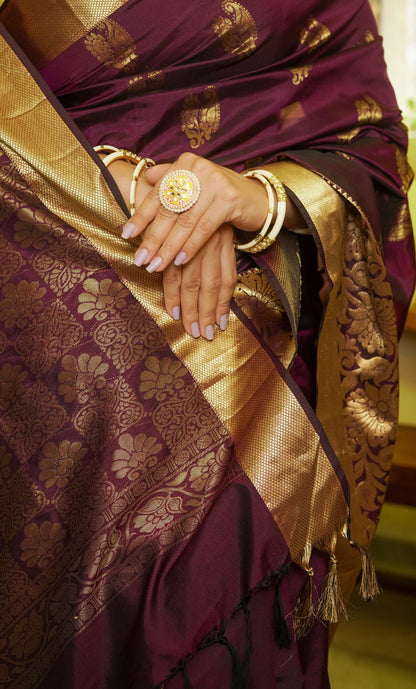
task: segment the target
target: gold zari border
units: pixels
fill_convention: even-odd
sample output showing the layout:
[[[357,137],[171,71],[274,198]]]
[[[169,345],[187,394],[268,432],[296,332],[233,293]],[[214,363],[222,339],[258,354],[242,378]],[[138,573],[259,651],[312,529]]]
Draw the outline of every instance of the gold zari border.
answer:
[[[299,559],[306,545],[319,543],[329,536],[328,532],[342,527],[347,516],[347,507],[339,481],[321,445],[319,436],[296,397],[288,388],[254,335],[232,313],[226,332],[217,335],[213,343],[200,339],[196,342],[184,332],[182,326],[167,315],[163,303],[160,276],[136,268],[133,263],[135,245],[119,236],[125,217],[93,159],[62,120],[20,61],[1,38],[0,59],[5,68],[1,87],[2,113],[0,117],[1,140],[4,150],[47,208],[82,233],[111,265],[134,296],[149,312],[163,331],[174,353],[184,362],[212,407],[235,440],[238,459],[270,510],[287,542],[293,557]],[[39,134],[33,139],[33,131]]]
[[[46,64],[83,36],[101,20],[105,19],[124,4],[126,0],[56,0],[47,3],[47,11],[41,11],[38,4],[32,0],[14,0],[7,5],[2,13],[2,22],[13,36],[18,27],[18,41],[20,46],[38,67]]]

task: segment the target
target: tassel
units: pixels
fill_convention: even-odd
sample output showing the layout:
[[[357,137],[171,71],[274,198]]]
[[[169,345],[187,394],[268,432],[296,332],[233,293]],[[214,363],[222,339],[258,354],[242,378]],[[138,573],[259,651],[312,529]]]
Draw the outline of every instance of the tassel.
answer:
[[[356,548],[359,551],[361,559],[361,578],[359,588],[359,592],[364,601],[369,602],[382,593],[382,590],[377,580],[377,578],[374,563],[371,556],[368,551],[356,542],[351,539],[349,525],[347,522],[342,533],[347,539],[352,547]]]
[[[275,592],[273,606],[273,624],[275,641],[279,648],[291,648],[291,639],[284,615],[281,607],[280,592],[280,586],[282,578],[282,573],[280,572],[276,575],[275,588]]]
[[[337,564],[337,560],[333,552],[330,556],[330,568],[324,583],[321,597],[317,612],[317,616],[324,621],[333,623],[337,623],[342,616],[348,617],[341,590],[338,573]]]
[[[230,654],[232,663],[231,684],[231,689],[245,689],[246,685],[246,679],[243,672],[243,667],[241,663],[236,649],[224,634],[225,630],[225,624],[221,631],[216,632],[207,636],[205,640],[200,644],[199,648],[206,648],[216,643],[219,643],[225,646]]]
[[[362,598],[367,602],[381,594],[382,590],[378,583],[374,563],[370,554],[364,548],[359,545],[354,543],[355,547],[359,550],[361,557],[361,564],[362,568],[361,575],[361,579],[359,588],[359,592]]]
[[[295,633],[298,638],[305,636],[312,626],[314,619],[313,594],[313,580],[314,572],[310,565],[310,559],[312,551],[312,545],[307,545],[304,550],[301,561],[301,565],[307,574],[307,579],[299,595],[293,614],[293,621]]]

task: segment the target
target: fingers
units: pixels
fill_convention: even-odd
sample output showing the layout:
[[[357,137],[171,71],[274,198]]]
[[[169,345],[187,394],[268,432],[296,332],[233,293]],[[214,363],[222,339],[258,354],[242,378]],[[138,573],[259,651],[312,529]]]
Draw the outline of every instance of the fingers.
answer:
[[[172,264],[164,271],[163,280],[165,303],[167,311],[171,317],[177,320],[181,317],[186,332],[194,337],[201,335],[209,340],[213,340],[217,324],[224,331],[227,325],[230,303],[237,278],[235,253],[232,238],[232,229],[225,226],[219,230],[188,264],[179,267]]]
[[[123,236],[134,237],[146,231],[146,235],[135,256],[136,265],[145,266],[149,272],[165,270],[171,262],[181,265],[192,259],[222,224],[229,222],[239,227],[244,224],[252,232],[262,225],[267,204],[267,198],[262,185],[255,181],[247,179],[237,173],[191,153],[184,153],[168,168],[164,166],[157,166],[146,171],[146,178],[155,183],[123,230]],[[180,170],[196,175],[200,184],[200,195],[192,207],[182,213],[176,213],[162,205],[159,196],[160,181],[166,174]]]

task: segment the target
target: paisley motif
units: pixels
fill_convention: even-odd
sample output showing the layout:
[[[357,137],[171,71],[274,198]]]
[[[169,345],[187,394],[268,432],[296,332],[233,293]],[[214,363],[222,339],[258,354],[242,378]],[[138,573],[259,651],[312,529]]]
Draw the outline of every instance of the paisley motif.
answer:
[[[181,129],[189,141],[191,148],[197,148],[209,141],[219,128],[221,115],[219,97],[217,90],[214,86],[208,86],[201,95],[194,94],[186,97],[183,102],[181,118]]]
[[[396,151],[396,162],[398,171],[402,184],[402,189],[403,193],[407,193],[409,189],[414,176],[412,169],[409,164],[406,156],[401,149],[397,148]]]
[[[331,33],[327,27],[322,23],[320,23],[315,17],[309,17],[307,25],[302,30],[300,34],[300,44],[308,48],[308,52],[311,52],[327,42],[331,38]]]
[[[130,93],[135,93],[140,94],[146,92],[152,93],[161,90],[164,86],[165,79],[162,69],[150,72],[144,76],[135,76],[130,79],[128,84],[127,91]]]
[[[256,24],[250,12],[241,4],[233,1],[224,0],[221,5],[222,9],[227,16],[219,16],[214,19],[211,26],[223,45],[225,52],[242,57],[251,54],[255,49],[258,36]]]
[[[361,124],[365,124],[376,123],[380,121],[383,116],[381,108],[378,104],[372,97],[367,95],[360,99],[355,102],[355,106],[357,111],[358,117],[358,122]]]
[[[107,67],[112,67],[130,73],[134,72],[135,64],[137,59],[136,46],[133,38],[126,29],[111,19],[105,19],[97,24],[84,40],[85,47],[95,58],[99,62],[103,64]]]
[[[403,201],[398,214],[396,223],[393,226],[390,232],[388,237],[389,241],[398,241],[402,240],[411,235],[412,231],[412,225],[409,207],[407,201]]]

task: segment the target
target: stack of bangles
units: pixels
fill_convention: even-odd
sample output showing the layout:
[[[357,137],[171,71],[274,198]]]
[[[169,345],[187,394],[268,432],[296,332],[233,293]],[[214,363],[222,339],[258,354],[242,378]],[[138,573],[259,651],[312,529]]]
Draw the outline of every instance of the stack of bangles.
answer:
[[[135,197],[138,178],[143,170],[156,164],[151,158],[145,158],[124,149],[120,149],[110,145],[103,144],[95,146],[94,150],[99,153],[108,153],[102,160],[103,164],[107,167],[113,162],[117,160],[126,160],[136,164],[133,173],[131,181],[129,199],[129,207],[130,215],[133,215],[135,211]]]
[[[276,176],[267,170],[257,169],[243,172],[243,176],[256,179],[265,186],[268,198],[268,209],[266,219],[261,229],[253,239],[244,244],[235,243],[235,249],[252,253],[257,253],[269,247],[276,239],[283,225],[286,213],[286,193],[282,184]],[[169,172],[163,179],[161,185],[165,192],[160,194],[161,202],[165,207],[176,212],[182,212],[192,207],[199,197],[199,181],[192,172],[183,170]],[[136,164],[131,181],[129,200],[129,211],[132,216],[135,211],[135,197],[138,178],[143,170],[154,165],[154,161],[149,158],[144,158],[132,152],[109,145],[103,144],[94,147],[95,152],[108,154],[101,160],[107,168],[114,160],[126,160]],[[173,193],[170,188],[173,184]]]
[[[266,189],[269,204],[266,219],[263,226],[257,235],[250,241],[244,244],[235,244],[235,249],[252,253],[257,253],[266,249],[275,241],[284,223],[286,212],[286,193],[283,185],[276,176],[267,170],[260,169],[244,171],[243,176],[256,179],[262,183]]]

